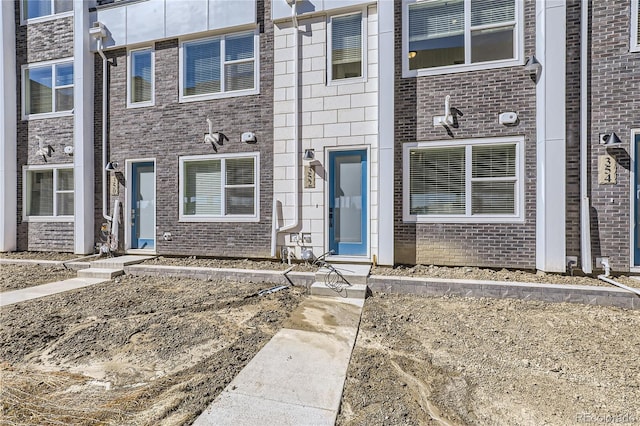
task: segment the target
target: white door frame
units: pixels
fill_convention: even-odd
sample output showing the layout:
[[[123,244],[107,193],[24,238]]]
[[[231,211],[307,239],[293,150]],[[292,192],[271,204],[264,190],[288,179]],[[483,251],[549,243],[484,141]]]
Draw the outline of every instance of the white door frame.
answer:
[[[125,210],[124,214],[125,222],[125,229],[124,233],[125,239],[125,252],[133,254],[155,254],[157,249],[157,236],[155,232],[157,219],[157,166],[155,158],[138,158],[134,159],[128,159],[125,161],[126,165],[125,176]],[[144,162],[152,162],[154,166],[154,192],[156,201],[154,211],[154,221],[153,225],[155,238],[154,241],[154,249],[132,249],[131,227],[132,225],[131,211],[133,206],[132,201],[133,192],[132,191],[132,179],[133,175],[132,170],[133,163],[141,163]]]

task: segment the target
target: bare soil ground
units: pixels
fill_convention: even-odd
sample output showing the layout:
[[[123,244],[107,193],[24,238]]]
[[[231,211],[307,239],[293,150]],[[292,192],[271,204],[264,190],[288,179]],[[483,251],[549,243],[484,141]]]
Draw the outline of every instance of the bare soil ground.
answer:
[[[318,268],[309,264],[301,263],[295,263],[291,265],[280,261],[266,260],[210,258],[202,258],[193,256],[189,257],[172,257],[161,256],[145,261],[144,264],[151,265],[194,267],[221,268],[249,269],[258,270],[271,270],[278,271],[285,270],[293,265],[294,271],[307,272],[315,272]]]
[[[18,259],[41,260],[66,261],[79,258],[83,256],[81,256],[69,253],[47,252],[35,252],[24,251],[20,252],[6,252],[0,253],[0,259]]]
[[[582,423],[640,423],[640,313],[617,308],[510,300],[445,298],[429,298],[378,293],[366,301],[359,334],[349,368],[338,425],[424,425],[439,424],[568,425]]]
[[[187,279],[123,276],[117,284],[113,281],[79,290],[3,307],[0,328],[1,423],[8,425],[92,424],[131,425],[178,425],[191,423],[281,326],[302,298],[302,290],[292,288],[262,297],[250,296],[269,285],[208,282]]]
[[[67,269],[61,266],[51,265],[22,265],[2,264],[0,267],[0,292],[20,289],[37,285],[73,278],[77,276],[77,272],[72,270]]]

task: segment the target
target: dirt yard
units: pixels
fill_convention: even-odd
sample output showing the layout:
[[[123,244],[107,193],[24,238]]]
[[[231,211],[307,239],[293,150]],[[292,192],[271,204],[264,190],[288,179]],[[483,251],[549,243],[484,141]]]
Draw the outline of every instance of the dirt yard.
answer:
[[[640,424],[640,312],[607,307],[508,300],[419,297],[376,293],[365,302],[361,326],[347,377],[338,425],[410,425],[453,424],[564,425],[584,423],[613,423]],[[115,281],[67,293],[2,308],[0,320],[0,425],[91,425],[189,425],[275,333],[304,296],[303,289],[293,288],[262,297],[248,297],[269,285],[210,282],[186,279],[121,276]],[[584,277],[545,276],[516,271],[422,266],[373,270],[378,274],[456,278],[461,273],[466,278],[529,281],[595,285]],[[0,265],[1,289],[61,279],[68,271],[21,265]],[[182,259],[162,258],[151,263],[188,266],[237,267],[252,269],[283,269],[282,265],[239,260]]]
[[[0,264],[0,292],[15,290],[42,284],[73,278],[77,276],[77,272],[72,270],[67,269],[62,266],[50,265],[22,265]]]
[[[640,313],[616,308],[510,300],[443,298],[430,298],[377,293],[366,301],[360,330],[350,365],[338,425],[426,425],[437,424],[567,425],[583,423],[615,423],[640,424]]]
[[[302,290],[292,288],[262,297],[251,296],[268,285],[124,276],[118,280],[72,292],[3,307],[0,327],[1,425],[87,425],[100,424],[123,425],[178,425],[191,423],[236,375],[277,330],[303,297]]]

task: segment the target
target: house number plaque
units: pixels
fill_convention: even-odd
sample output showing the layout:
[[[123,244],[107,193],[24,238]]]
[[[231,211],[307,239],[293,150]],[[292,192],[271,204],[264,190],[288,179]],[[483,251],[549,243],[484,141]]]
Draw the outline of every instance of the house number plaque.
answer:
[[[111,174],[110,179],[110,194],[111,196],[115,196],[119,195],[119,182],[115,174]]]
[[[617,184],[617,164],[615,160],[612,156],[608,155],[602,155],[598,157],[598,184]]]
[[[304,188],[315,188],[315,166],[304,166]]]

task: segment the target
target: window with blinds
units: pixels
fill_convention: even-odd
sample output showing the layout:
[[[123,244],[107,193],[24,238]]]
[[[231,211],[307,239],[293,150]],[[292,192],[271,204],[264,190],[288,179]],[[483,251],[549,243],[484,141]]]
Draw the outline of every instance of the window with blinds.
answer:
[[[25,21],[32,19],[40,18],[58,14],[72,12],[73,8],[73,0],[22,0],[21,4],[22,10],[22,20]]]
[[[181,48],[181,87],[181,99],[185,98],[234,92],[251,91],[256,89],[257,62],[255,52],[255,32],[247,32],[200,40],[184,42]]]
[[[630,45],[630,50],[635,52],[640,51],[640,0],[631,0],[631,27],[630,32],[631,36]]]
[[[154,54],[152,48],[145,48],[147,49],[133,50],[129,52],[129,106],[148,106],[153,104],[154,86]]]
[[[182,201],[181,208],[181,217],[198,219],[235,218],[233,217],[257,218],[257,188],[256,184],[257,166],[257,154],[246,157],[221,157],[202,159],[191,158],[181,159],[181,179],[182,183],[181,194]]]
[[[480,63],[513,59],[517,58],[515,49],[517,37],[516,29],[519,4],[518,0],[436,0],[409,3],[405,11],[407,28],[406,55],[409,70],[413,70]]]
[[[23,67],[23,87],[24,93],[23,118],[35,118],[34,116],[41,114],[55,115],[68,113],[72,111],[74,106],[74,85],[73,62],[60,62],[42,65],[36,64],[27,65]]]
[[[331,45],[330,66],[330,80],[336,80],[363,77],[363,24],[362,13],[357,13],[348,15],[330,17],[330,41]]]
[[[518,217],[521,213],[521,181],[519,174],[521,158],[519,152],[520,141],[505,143],[492,143],[471,141],[453,146],[431,146],[427,143],[415,144],[405,149],[405,196],[405,219],[414,220],[431,217],[448,217],[471,218],[496,217]]]
[[[24,212],[25,218],[53,218],[61,216],[73,216],[74,212],[74,193],[73,168],[53,167],[55,168],[45,168],[25,169],[25,178],[26,186],[25,191]]]

